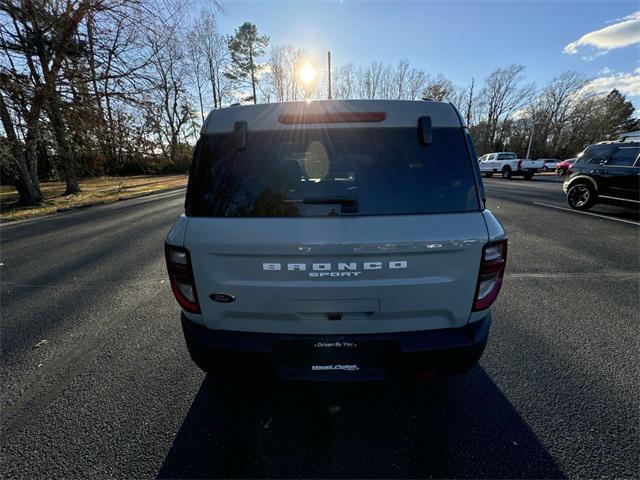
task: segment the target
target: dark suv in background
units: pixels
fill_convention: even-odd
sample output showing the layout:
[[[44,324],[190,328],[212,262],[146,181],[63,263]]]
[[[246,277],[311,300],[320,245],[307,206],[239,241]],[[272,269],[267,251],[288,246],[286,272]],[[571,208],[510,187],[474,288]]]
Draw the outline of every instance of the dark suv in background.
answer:
[[[576,162],[570,167],[570,174],[564,182],[563,189],[567,195],[567,200],[570,207],[579,210],[587,210],[597,203],[611,203],[633,205],[640,205],[640,141],[617,141],[615,142],[603,142],[589,146],[578,158]]]

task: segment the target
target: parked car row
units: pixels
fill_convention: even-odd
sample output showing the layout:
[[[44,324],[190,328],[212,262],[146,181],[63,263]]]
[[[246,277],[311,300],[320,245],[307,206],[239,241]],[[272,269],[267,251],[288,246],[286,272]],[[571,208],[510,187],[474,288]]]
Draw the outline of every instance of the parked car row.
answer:
[[[575,158],[569,159],[562,161],[558,159],[546,158],[541,158],[536,160],[522,159],[518,159],[516,154],[512,152],[495,152],[484,155],[478,159],[481,173],[486,177],[491,177],[495,174],[499,174],[504,178],[508,179],[514,176],[521,176],[528,180],[532,178],[538,172],[551,172],[555,171],[560,177],[567,173],[570,165],[575,162]]]
[[[509,179],[515,176],[521,176],[528,180],[533,178],[534,174],[544,168],[544,164],[543,160],[530,160],[518,159],[516,154],[512,152],[497,152],[484,155],[478,159],[481,173],[486,177],[490,177],[498,173],[502,178]]]
[[[608,203],[640,206],[640,136],[635,132],[623,135],[616,141],[606,141],[588,146],[578,157],[560,161],[553,159],[523,160],[518,158],[514,152],[499,152],[487,154],[479,158],[479,169],[486,178],[498,174],[507,179],[518,175],[530,180],[537,171],[550,171],[554,169],[559,176],[566,176],[563,186],[569,207],[580,210],[586,210],[598,203]]]

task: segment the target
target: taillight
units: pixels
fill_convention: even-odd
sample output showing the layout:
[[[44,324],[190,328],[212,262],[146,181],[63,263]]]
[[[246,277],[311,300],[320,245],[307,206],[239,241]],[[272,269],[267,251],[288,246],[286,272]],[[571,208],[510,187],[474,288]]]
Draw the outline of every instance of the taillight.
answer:
[[[483,251],[475,297],[473,311],[488,309],[497,297],[501,288],[506,265],[507,251],[507,239],[489,243],[484,246]]]
[[[200,309],[191,264],[189,252],[187,249],[165,244],[165,257],[172,290],[178,302],[184,310],[193,313],[200,313]]]

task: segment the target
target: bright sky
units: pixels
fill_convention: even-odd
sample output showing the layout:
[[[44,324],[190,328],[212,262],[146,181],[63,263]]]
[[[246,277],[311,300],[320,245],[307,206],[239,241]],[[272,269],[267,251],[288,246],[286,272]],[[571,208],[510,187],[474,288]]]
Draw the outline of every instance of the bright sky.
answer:
[[[309,52],[317,65],[325,69],[326,50],[331,50],[334,66],[351,61],[362,66],[374,60],[394,63],[406,57],[413,65],[433,74],[441,73],[459,84],[468,84],[473,76],[480,82],[495,68],[514,62],[526,65],[527,79],[540,85],[567,69],[577,71],[597,79],[594,88],[607,89],[616,87],[632,97],[636,107],[640,109],[640,2],[636,0],[624,1],[418,1],[414,2],[298,1],[253,1],[223,0],[224,12],[219,15],[220,31],[229,33],[246,20],[257,25],[259,32],[271,36],[271,45],[290,44],[302,47]]]

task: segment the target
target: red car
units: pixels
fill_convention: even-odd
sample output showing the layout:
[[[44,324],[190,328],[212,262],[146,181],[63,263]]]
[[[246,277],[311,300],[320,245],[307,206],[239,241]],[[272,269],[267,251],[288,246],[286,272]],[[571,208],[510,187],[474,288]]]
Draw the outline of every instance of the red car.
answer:
[[[577,158],[570,158],[558,163],[556,166],[556,173],[558,176],[562,176],[566,174],[569,170],[571,166],[572,165],[576,162]]]

